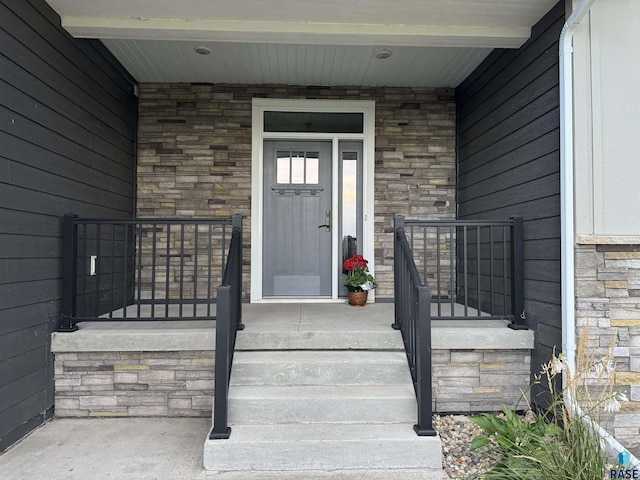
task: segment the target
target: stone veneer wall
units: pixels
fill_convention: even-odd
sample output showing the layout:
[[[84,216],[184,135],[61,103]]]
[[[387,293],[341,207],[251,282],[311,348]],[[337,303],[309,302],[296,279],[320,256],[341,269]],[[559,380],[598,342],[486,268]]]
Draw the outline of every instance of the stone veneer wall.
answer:
[[[594,347],[597,355],[604,355],[612,341],[617,341],[614,352],[616,365],[614,382],[616,390],[625,392],[629,398],[630,402],[622,402],[620,412],[604,421],[604,426],[610,433],[636,456],[640,456],[640,244],[595,244],[605,239],[598,240],[594,237],[583,241],[594,244],[583,244],[576,246],[576,317],[578,336],[588,326],[589,343]]]
[[[495,350],[487,349],[465,350],[433,349],[432,354],[434,402],[434,411],[440,413],[463,413],[501,411],[503,405],[527,409],[527,402],[522,399],[526,389],[530,381],[531,355],[529,350]]]
[[[183,417],[187,416],[210,417],[213,399],[214,351],[189,351],[155,352],[84,352],[55,354],[55,415],[59,417],[75,417],[156,416]]]
[[[412,218],[455,218],[455,110],[454,91],[449,89],[411,88],[312,87],[271,85],[163,84],[139,84],[138,168],[137,173],[137,215],[141,217],[200,217],[223,216],[239,213],[245,216],[245,245],[250,248],[251,182],[251,102],[253,97],[295,99],[376,100],[375,217],[375,269],[380,286],[377,290],[377,296],[388,297],[393,295],[393,218],[397,213]],[[249,292],[250,268],[247,262],[244,292]],[[245,258],[251,257],[247,247]]]
[[[55,353],[55,414],[59,417],[81,417],[150,416],[183,417],[187,416],[210,417],[213,397],[213,351],[175,351],[171,352],[97,352]],[[529,383],[530,350],[461,350],[437,349],[433,352],[434,412],[447,413],[499,411],[503,404],[515,406],[521,397],[521,391]]]

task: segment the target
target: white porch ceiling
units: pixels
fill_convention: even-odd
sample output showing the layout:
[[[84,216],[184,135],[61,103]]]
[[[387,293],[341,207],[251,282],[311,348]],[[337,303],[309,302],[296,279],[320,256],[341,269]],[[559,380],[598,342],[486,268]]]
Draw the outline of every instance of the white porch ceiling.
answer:
[[[76,37],[100,39],[137,80],[143,82],[191,82],[271,84],[456,87],[495,48],[518,48],[529,38],[531,27],[555,4],[555,0],[385,0],[47,0],[60,15],[63,27]],[[376,60],[372,53],[381,48],[388,48],[394,54],[387,60]],[[192,48],[202,44],[212,50],[210,55],[197,55]]]

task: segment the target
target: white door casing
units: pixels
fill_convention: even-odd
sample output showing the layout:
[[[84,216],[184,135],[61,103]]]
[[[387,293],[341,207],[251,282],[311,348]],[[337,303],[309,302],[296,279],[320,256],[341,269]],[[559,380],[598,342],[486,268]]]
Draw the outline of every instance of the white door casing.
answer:
[[[339,199],[339,169],[339,141],[353,140],[363,142],[362,191],[362,254],[368,259],[371,272],[375,274],[374,251],[374,176],[375,154],[375,101],[295,100],[289,100],[254,98],[252,106],[252,189],[251,216],[251,302],[270,301],[304,301],[305,297],[264,299],[263,290],[263,244],[265,219],[264,214],[264,140],[288,140],[331,141],[332,157],[331,225],[338,225]],[[264,115],[265,111],[299,112],[360,113],[363,117],[363,133],[264,132]],[[341,274],[340,241],[337,228],[331,228],[332,241],[331,255],[332,275],[331,300],[337,301]],[[374,300],[374,295],[370,295],[370,300]]]

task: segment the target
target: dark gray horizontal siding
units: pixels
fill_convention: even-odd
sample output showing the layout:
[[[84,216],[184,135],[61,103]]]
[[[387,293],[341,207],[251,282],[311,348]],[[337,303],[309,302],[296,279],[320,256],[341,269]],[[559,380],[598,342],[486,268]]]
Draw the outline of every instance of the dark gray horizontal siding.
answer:
[[[26,258],[4,259],[7,275],[7,282],[26,282],[38,280],[58,279],[62,266],[62,261],[58,258]],[[0,279],[0,283],[4,283]]]
[[[0,336],[20,330],[24,330],[28,331],[42,324],[42,317],[48,317],[50,312],[47,305],[42,303],[38,303],[34,305],[26,305],[18,307],[4,309],[2,312],[2,320],[0,323]]]
[[[73,39],[60,26],[60,19],[44,0],[0,0],[0,246],[0,345],[0,452],[50,416],[53,409],[53,364],[50,349],[50,334],[57,326],[61,306],[62,246],[62,216],[70,211],[86,217],[127,218],[133,216],[135,188],[135,137],[137,118],[137,104],[134,94],[134,81],[99,42]]]
[[[529,324],[536,332],[533,368],[535,372],[540,364],[548,360],[554,348],[559,351],[561,346],[560,271],[560,230],[558,40],[564,21],[563,2],[559,2],[533,29],[531,39],[518,50],[496,50],[456,90],[458,122],[457,128],[458,150],[458,215],[460,219],[501,219],[512,216],[522,216],[524,220],[525,292],[525,313]]]
[[[22,141],[28,141],[36,135],[38,139],[37,145],[57,155],[72,158],[78,158],[93,159],[98,169],[102,172],[112,168],[114,176],[121,178],[126,177],[130,167],[124,163],[125,156],[123,151],[111,149],[115,156],[112,158],[107,156],[107,152],[89,147],[99,131],[92,135],[76,135],[76,139],[71,139],[56,129],[56,122],[52,123],[48,126],[41,124],[38,117],[28,118],[27,114],[40,112],[25,112],[13,110],[5,106],[3,101],[0,111],[0,120],[9,127],[4,131]]]
[[[530,83],[545,72],[549,66],[558,62],[558,40],[564,21],[563,7],[559,3],[538,24],[533,27],[531,39],[518,50],[497,49],[488,56],[480,67],[473,72],[461,85],[456,91],[456,95],[469,106],[468,110],[460,113],[460,118],[465,120],[468,116],[470,122],[476,123],[492,111],[490,98],[503,98],[510,99],[516,95],[515,87]]]
[[[64,156],[46,149],[39,145],[28,143],[18,137],[0,132],[0,142],[3,146],[2,155],[6,159],[56,175],[93,186],[100,183],[105,188],[115,193],[129,188],[131,181],[129,168],[101,158],[97,161],[88,154],[80,158]],[[60,144],[56,147],[60,149]]]
[[[75,200],[70,198],[41,192],[34,190],[19,187],[9,184],[0,183],[0,198],[3,198],[4,208],[10,209],[18,211],[32,212],[44,214],[56,214],[60,211],[75,212],[92,212],[79,214],[82,216],[96,218],[124,218],[127,212],[94,203],[90,201]]]
[[[54,215],[48,215],[30,212],[20,212],[13,210],[6,209],[0,209],[0,234],[27,234],[45,236],[59,236],[60,218]]]
[[[23,47],[19,49],[24,56],[33,55],[43,60],[49,66],[61,74],[63,78],[72,81],[72,85],[120,116],[129,126],[135,126],[135,110],[128,107],[132,90],[132,79],[123,68],[113,63],[106,62],[103,57],[105,49],[100,43],[74,39],[60,27],[60,19],[44,1],[4,0],[0,5],[0,16],[3,20],[0,24],[2,30],[16,39]],[[46,69],[47,78],[57,78]],[[13,52],[9,47],[3,55],[8,56]],[[45,85],[49,80],[44,80]]]
[[[8,250],[1,255],[6,259],[18,260],[31,258],[35,259],[58,258],[61,254],[61,241],[58,237],[26,235],[0,234],[0,239],[3,245]]]
[[[13,357],[0,362],[0,385],[7,384],[17,380],[22,376],[38,371],[46,364],[48,354],[46,343],[30,351],[23,352]]]

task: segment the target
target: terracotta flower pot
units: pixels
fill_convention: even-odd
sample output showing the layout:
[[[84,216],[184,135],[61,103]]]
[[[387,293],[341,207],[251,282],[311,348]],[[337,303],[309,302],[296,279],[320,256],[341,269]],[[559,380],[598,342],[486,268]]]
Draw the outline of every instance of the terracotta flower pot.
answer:
[[[361,307],[366,305],[368,295],[368,291],[361,292],[348,292],[349,305]]]

